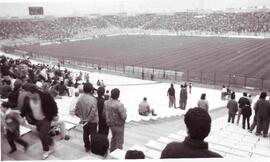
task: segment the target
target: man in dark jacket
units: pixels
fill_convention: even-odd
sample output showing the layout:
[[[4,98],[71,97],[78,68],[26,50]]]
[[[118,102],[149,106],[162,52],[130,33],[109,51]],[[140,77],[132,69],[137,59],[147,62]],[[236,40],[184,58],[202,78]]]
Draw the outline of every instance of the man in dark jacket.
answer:
[[[249,106],[250,108],[251,105],[249,100],[247,96],[247,94],[245,91],[243,94],[243,97],[240,98],[238,102],[239,106],[238,111],[237,124],[239,124],[240,118],[242,113],[242,109],[246,106]]]
[[[69,97],[69,92],[66,86],[65,86],[63,81],[61,81],[60,84],[59,83],[56,87],[56,91],[57,90],[59,95],[62,96],[66,95],[66,93]]]
[[[208,150],[208,143],[203,141],[208,135],[210,133],[211,125],[211,118],[208,113],[204,109],[200,108],[192,108],[194,109],[189,109],[187,113],[185,114],[184,121],[186,125],[188,135],[183,142],[172,142],[167,145],[162,152],[161,157],[161,159],[170,158],[198,158],[223,157],[217,153]]]
[[[256,112],[257,124],[256,135],[261,135],[262,130],[263,132],[263,137],[268,137],[268,133],[270,117],[270,105],[269,101],[266,100],[267,93],[266,92],[262,92],[259,99],[256,104]]]
[[[238,109],[238,104],[236,100],[235,102],[235,95],[233,95],[235,94],[231,95],[231,100],[229,100],[227,104],[228,112],[228,122],[229,124],[232,120],[232,123],[234,123],[235,116]]]
[[[176,106],[175,99],[176,101],[175,96],[175,90],[173,84],[170,85],[172,86],[168,89],[167,94],[168,97],[169,95],[169,107],[175,106],[173,107],[176,108]]]
[[[22,87],[22,81],[18,79],[17,79],[14,84],[14,88],[12,92],[9,93],[8,98],[8,103],[10,107],[10,108],[14,109],[18,109],[19,110],[17,107],[18,96],[19,96],[21,85]]]
[[[109,131],[109,127],[107,125],[104,113],[105,109],[104,111],[104,107],[105,97],[104,99],[105,88],[103,87],[99,87],[97,91],[98,96],[97,99],[97,105],[99,118],[98,129],[98,133],[101,134],[108,136]]]
[[[11,83],[12,82],[4,82],[2,86],[0,88],[1,88],[1,92],[0,95],[2,99],[4,99],[8,98],[9,93],[12,92]]]
[[[242,117],[243,115],[242,122],[242,128],[245,129],[245,124],[247,120],[247,128],[250,129],[250,116],[252,115],[252,111],[250,106],[246,105],[248,106],[244,106],[244,108],[242,108]]]
[[[25,99],[24,104],[21,111],[21,115],[26,118],[27,121],[31,124],[35,124],[39,133],[39,135],[42,145],[44,153],[43,154],[42,159],[44,159],[48,158],[50,154],[54,151],[54,147],[53,149],[54,144],[53,140],[49,134],[51,123],[55,116],[57,116],[58,112],[57,104],[54,100],[50,95],[51,94],[40,92],[36,86],[36,85],[31,84],[27,89],[29,93],[28,95]]]
[[[187,102],[187,96],[188,98],[187,94],[187,90],[185,86],[183,85],[181,85],[180,97],[179,106],[181,109],[185,110]]]

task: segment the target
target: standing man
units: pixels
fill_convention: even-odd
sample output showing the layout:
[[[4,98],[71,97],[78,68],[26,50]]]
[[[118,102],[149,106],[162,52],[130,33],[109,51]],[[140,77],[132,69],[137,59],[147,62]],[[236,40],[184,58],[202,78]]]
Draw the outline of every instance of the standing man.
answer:
[[[238,109],[238,104],[236,100],[235,102],[235,95],[233,95],[235,94],[231,95],[231,100],[229,100],[227,104],[228,112],[228,122],[229,124],[232,120],[232,123],[234,123],[235,116]]]
[[[110,96],[109,94],[109,90],[106,90],[106,92],[104,96],[105,100],[109,100]]]
[[[101,134],[105,135],[107,137],[109,133],[109,127],[107,125],[104,113],[103,114],[104,110],[104,106],[105,98],[104,99],[105,88],[103,87],[99,87],[97,91],[98,98],[97,96],[96,100],[97,98],[97,105],[99,118],[98,129],[98,133]]]
[[[245,91],[243,94],[243,97],[240,98],[238,102],[239,106],[238,110],[237,125],[239,124],[240,118],[242,113],[242,109],[246,106],[250,106],[250,102],[248,98],[247,99],[247,94]]]
[[[124,137],[124,131],[125,121],[127,117],[126,110],[126,109],[122,103],[118,100],[120,95],[120,90],[116,88],[111,91],[111,98],[104,103],[105,115],[107,124],[111,130],[112,134],[111,145],[110,152],[111,152],[117,149],[123,149]]]
[[[185,110],[187,102],[187,96],[188,98],[187,94],[187,90],[185,86],[183,85],[181,85],[180,97],[179,106],[181,109]]]
[[[192,83],[190,81],[189,86],[189,92],[191,95],[192,90],[191,92],[192,88]]]
[[[175,109],[176,107],[175,99],[176,101],[175,96],[175,90],[173,85],[171,82],[171,87],[169,88],[167,92],[167,96],[169,96],[169,107],[170,109],[173,105]]]
[[[93,85],[90,83],[85,83],[83,86],[83,90],[84,92],[79,98],[76,105],[75,111],[75,115],[79,117],[80,119],[80,123],[83,124],[83,138],[85,150],[87,152],[89,151],[91,147],[89,137],[91,134],[91,139],[97,132],[97,124],[99,120],[98,113],[97,105],[97,101],[96,99],[91,93],[93,89]]]
[[[268,137],[268,133],[270,117],[270,105],[269,101],[266,100],[267,93],[266,92],[262,92],[259,99],[256,104],[256,113],[257,123],[256,136],[261,135],[262,130],[263,132],[263,137]]]

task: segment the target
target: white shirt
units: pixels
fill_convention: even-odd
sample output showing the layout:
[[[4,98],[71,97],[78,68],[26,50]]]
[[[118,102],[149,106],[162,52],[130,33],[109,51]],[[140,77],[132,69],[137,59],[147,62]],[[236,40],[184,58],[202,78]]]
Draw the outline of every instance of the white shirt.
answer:
[[[35,101],[35,103],[31,98],[30,101],[30,107],[33,113],[34,118],[37,120],[43,120],[45,117],[42,111],[41,102],[40,100]]]

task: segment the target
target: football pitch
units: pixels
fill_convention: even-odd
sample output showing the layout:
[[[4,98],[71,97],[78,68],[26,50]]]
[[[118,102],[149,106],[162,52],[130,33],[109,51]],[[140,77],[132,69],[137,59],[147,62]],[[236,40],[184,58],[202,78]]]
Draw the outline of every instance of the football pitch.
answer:
[[[52,56],[69,57],[73,57],[85,59],[99,60],[103,62],[123,63],[127,65],[141,66],[145,67],[163,69],[182,71],[189,69],[197,71],[212,73],[211,72],[223,73],[258,78],[270,79],[270,39],[233,38],[213,37],[198,37],[176,36],[140,36],[136,35],[132,36],[128,36],[117,36],[62,43],[61,44],[41,45],[34,45],[19,47],[21,49],[35,53]]]

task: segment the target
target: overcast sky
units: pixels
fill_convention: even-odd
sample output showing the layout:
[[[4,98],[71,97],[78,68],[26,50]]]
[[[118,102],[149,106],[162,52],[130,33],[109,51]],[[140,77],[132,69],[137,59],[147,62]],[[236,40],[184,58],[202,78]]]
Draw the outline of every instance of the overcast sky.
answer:
[[[130,13],[155,12],[163,12],[182,11],[188,9],[194,9],[198,8],[207,9],[213,9],[236,8],[252,6],[265,6],[270,8],[270,0],[26,0],[0,0],[0,16],[24,16],[28,15],[28,6],[44,6],[44,15],[68,15],[76,13],[78,14],[101,13],[107,13],[126,12]]]

